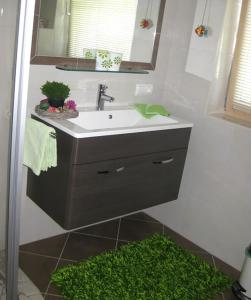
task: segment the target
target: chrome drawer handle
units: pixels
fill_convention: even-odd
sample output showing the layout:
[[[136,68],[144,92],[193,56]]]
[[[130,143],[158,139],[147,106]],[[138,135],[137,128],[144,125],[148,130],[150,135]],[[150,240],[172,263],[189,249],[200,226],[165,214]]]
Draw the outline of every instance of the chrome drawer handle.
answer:
[[[103,174],[101,175],[106,174],[107,174],[111,171],[105,170],[103,171],[97,171],[98,174]]]
[[[103,171],[97,171],[97,173],[103,175],[108,174],[114,171],[105,170],[101,170]],[[114,170],[117,172],[121,172],[124,171],[125,167],[121,167]]]
[[[166,164],[170,163],[174,161],[174,158],[170,158],[170,159],[159,161],[155,161],[151,163],[155,164]]]

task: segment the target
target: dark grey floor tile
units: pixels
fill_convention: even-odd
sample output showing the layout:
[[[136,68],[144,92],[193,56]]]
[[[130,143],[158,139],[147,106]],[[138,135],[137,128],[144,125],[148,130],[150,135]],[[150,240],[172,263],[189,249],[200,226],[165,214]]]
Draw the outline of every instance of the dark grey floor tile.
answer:
[[[62,299],[60,300],[65,299],[61,296],[49,294],[47,294],[44,299],[47,300],[57,300],[57,299],[59,300]]]
[[[135,241],[144,239],[156,233],[162,234],[163,227],[162,224],[158,223],[149,222],[145,222],[134,220],[126,219],[122,219],[120,225],[119,240],[131,241]]]
[[[230,289],[224,293],[224,300],[237,300],[237,299],[232,292],[232,290]]]
[[[38,288],[42,294],[43,293],[46,292],[50,279],[50,275],[53,271],[55,268],[58,261],[57,259],[51,258],[46,257],[38,255],[26,253],[20,253],[19,256],[19,263],[20,267],[24,272]]]
[[[77,263],[69,260],[60,259],[59,264],[58,263],[57,269],[64,267],[64,266],[76,264]],[[61,294],[59,290],[56,286],[51,283],[48,290],[48,294],[58,295],[62,295]]]
[[[224,295],[220,294],[218,295],[213,299],[216,300],[224,300],[223,296]]]
[[[62,234],[64,235],[60,235],[53,237],[41,240],[27,244],[20,246],[20,251],[22,251],[44,255],[53,257],[58,258],[60,255],[66,240],[67,236],[67,234]]]
[[[211,254],[208,253],[195,251],[196,252],[191,251],[192,254],[199,257],[213,267],[215,267],[214,264],[213,258]]]
[[[78,260],[83,260],[91,256],[94,256],[106,251],[115,249],[116,241],[117,240],[114,240],[89,236],[84,235],[76,233],[71,233],[68,240],[65,248],[63,252],[62,257],[64,259],[73,260],[80,261]]]
[[[94,235],[112,238],[116,239],[117,237],[119,223],[119,219],[117,220],[115,220],[103,223],[89,227],[82,229],[77,230],[76,232],[81,232],[79,233]]]
[[[124,219],[132,220],[136,220],[150,222],[158,223],[160,222],[143,212],[139,212],[139,213],[134,214],[124,217]]]
[[[126,245],[127,245],[131,242],[122,241],[118,241],[117,245],[117,249],[118,249],[123,246]]]
[[[221,260],[215,257],[214,258],[215,264],[217,269],[221,271],[232,278],[233,279],[238,279],[240,275],[240,272],[234,268],[230,266]]]
[[[195,244],[189,240],[182,236],[177,233],[171,229],[165,226],[164,227],[164,235],[171,238],[173,240],[179,245],[185,249],[190,250],[194,252],[196,251],[201,252],[207,253],[206,252],[206,251]]]

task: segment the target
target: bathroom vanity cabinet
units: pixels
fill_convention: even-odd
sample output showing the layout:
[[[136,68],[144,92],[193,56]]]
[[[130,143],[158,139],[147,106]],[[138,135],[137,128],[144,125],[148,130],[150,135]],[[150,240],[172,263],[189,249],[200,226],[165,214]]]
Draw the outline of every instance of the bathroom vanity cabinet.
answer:
[[[30,169],[28,173],[27,195],[43,210],[65,229],[72,229],[119,216],[177,199],[188,146],[191,128],[174,129],[135,133],[83,138],[76,138],[56,128],[58,151],[58,167],[49,169],[48,172],[42,172],[40,176],[34,175]]]

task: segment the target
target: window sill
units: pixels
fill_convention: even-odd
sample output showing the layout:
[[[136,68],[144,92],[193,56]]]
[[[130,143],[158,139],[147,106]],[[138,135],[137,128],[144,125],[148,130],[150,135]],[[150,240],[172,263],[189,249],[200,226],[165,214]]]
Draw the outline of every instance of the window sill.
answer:
[[[235,124],[246,127],[251,128],[251,122],[234,117],[230,115],[226,112],[220,112],[218,113],[211,113],[210,116],[218,118]]]

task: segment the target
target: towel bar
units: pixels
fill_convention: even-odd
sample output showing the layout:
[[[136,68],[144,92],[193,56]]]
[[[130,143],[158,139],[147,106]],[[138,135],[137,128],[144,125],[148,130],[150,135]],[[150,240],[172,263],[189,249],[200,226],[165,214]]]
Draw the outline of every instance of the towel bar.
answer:
[[[50,136],[55,139],[56,139],[56,133],[52,133],[51,131]]]

